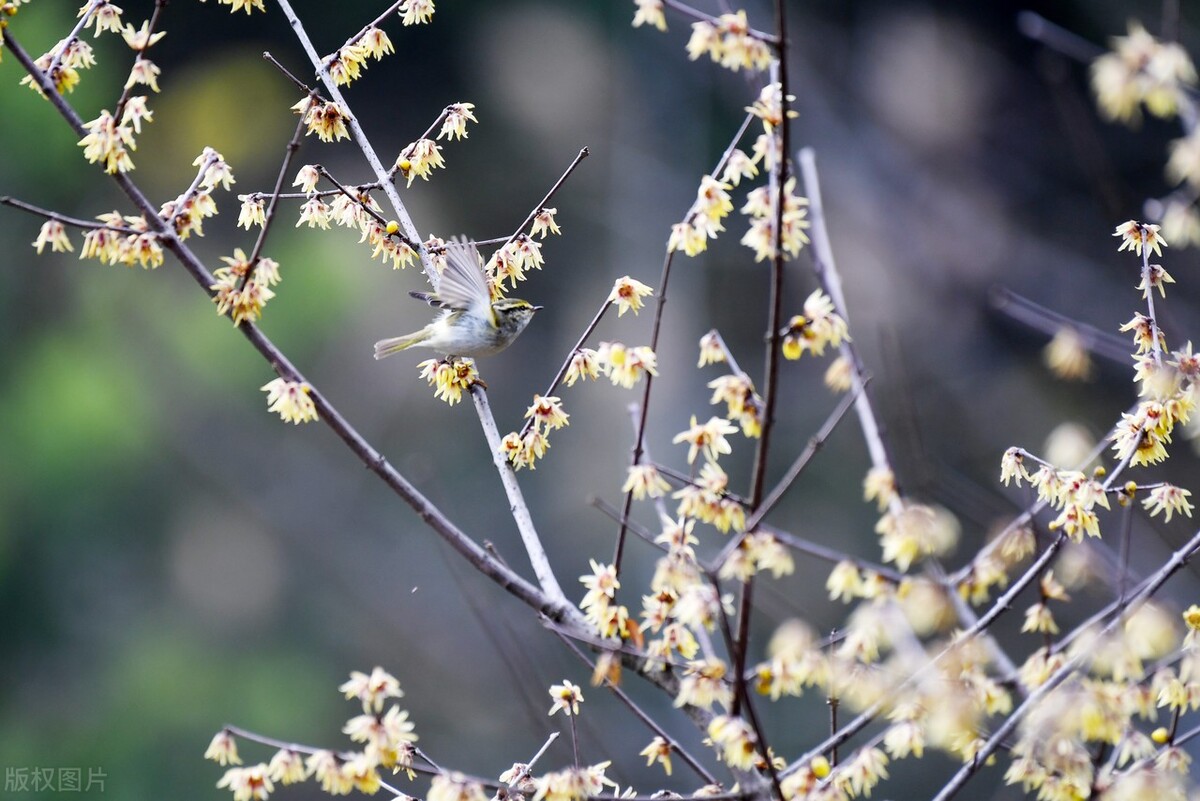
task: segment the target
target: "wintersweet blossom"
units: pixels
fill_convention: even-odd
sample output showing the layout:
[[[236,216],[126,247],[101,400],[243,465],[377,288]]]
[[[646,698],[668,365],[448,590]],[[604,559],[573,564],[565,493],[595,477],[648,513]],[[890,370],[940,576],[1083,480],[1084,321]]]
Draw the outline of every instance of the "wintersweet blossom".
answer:
[[[1159,233],[1160,225],[1143,223],[1133,220],[1129,220],[1117,226],[1112,236],[1122,237],[1122,243],[1117,252],[1128,249],[1140,256],[1144,248],[1161,257],[1161,248],[1168,244]]]
[[[403,0],[398,9],[402,16],[402,24],[406,26],[429,23],[435,11],[434,0]]]
[[[263,0],[217,0],[218,4],[231,6],[231,13],[235,13],[240,10],[244,10],[248,15],[255,9],[265,12],[267,10],[263,4]]]
[[[637,464],[629,467],[627,478],[622,488],[622,492],[630,493],[635,500],[641,500],[647,498],[661,498],[670,490],[670,484],[662,478],[655,466],[650,464]]]
[[[623,276],[615,281],[612,289],[607,299],[608,303],[616,303],[618,307],[618,317],[622,316],[627,311],[631,311],[636,315],[643,305],[643,298],[653,294],[653,289],[639,281],[628,276]]]
[[[248,230],[255,225],[261,227],[265,224],[266,214],[266,199],[260,196],[248,195],[238,195],[241,205],[237,223],[238,227],[243,227]]]
[[[737,770],[750,770],[754,765],[757,757],[758,741],[751,725],[742,718],[729,715],[716,715],[711,719],[707,728],[708,737],[722,762]]]
[[[223,729],[214,736],[204,754],[204,758],[213,761],[222,766],[231,765],[241,765],[242,761],[238,754],[236,740],[228,730]]]
[[[316,165],[304,165],[298,172],[291,186],[300,187],[301,191],[308,193],[314,192],[319,181],[320,177],[320,173]]]
[[[39,255],[43,252],[44,247],[48,244],[53,252],[68,252],[74,249],[67,235],[65,227],[61,222],[55,219],[49,219],[41,226],[37,239],[32,243]]]
[[[714,704],[728,708],[732,699],[732,689],[726,678],[728,666],[717,657],[689,662],[679,683],[679,690],[674,703],[676,707],[689,705],[711,710]]]
[[[671,754],[673,749],[670,743],[661,736],[655,736],[651,741],[639,754],[647,758],[647,767],[657,762],[661,765],[666,775],[670,776],[672,772]]]
[[[397,679],[378,665],[368,674],[358,671],[352,671],[349,679],[337,688],[348,699],[358,698],[361,702],[364,712],[380,713],[388,698],[401,698],[404,694]]]
[[[407,180],[407,185],[411,186],[414,180],[419,177],[427,182],[434,169],[445,167],[445,161],[441,154],[441,147],[433,140],[422,138],[410,144],[403,149],[397,158],[395,166]]]
[[[534,216],[531,227],[530,236],[539,236],[543,239],[549,234],[560,235],[561,231],[555,220],[555,216],[557,213],[557,208],[540,208]]]
[[[229,315],[236,326],[246,321],[252,322],[260,318],[264,307],[276,294],[269,287],[280,282],[278,265],[274,260],[263,257],[251,266],[245,253],[238,247],[232,257],[221,257],[227,266],[213,271],[215,283],[210,286],[214,293],[213,298],[219,315]]]
[[[232,791],[234,801],[265,801],[274,790],[274,785],[268,774],[268,765],[260,763],[252,766],[230,768],[217,783],[217,788],[227,788]]]
[[[1144,104],[1150,113],[1160,117],[1175,115],[1181,96],[1198,81],[1196,71],[1185,50],[1177,42],[1161,42],[1151,35],[1139,23],[1130,21],[1127,36],[1112,38],[1112,52],[1103,54],[1091,64],[1092,86],[1103,114],[1111,120],[1133,122],[1139,118],[1139,104]]]
[[[307,776],[307,770],[305,766],[303,757],[295,751],[286,748],[280,750],[273,756],[268,765],[268,775],[271,780],[284,785],[288,785],[304,781]]]
[[[699,342],[699,359],[697,367],[703,367],[709,364],[726,362],[726,355],[719,335],[715,329],[704,335]]]
[[[142,23],[140,28],[136,29],[131,25],[127,25],[121,30],[121,34],[129,48],[139,53],[144,51],[158,42],[167,34],[163,31],[156,31],[152,33],[149,27],[149,19]],[[252,0],[260,4],[262,0]]]
[[[467,138],[468,134],[466,128],[467,122],[478,123],[477,118],[473,115],[474,104],[470,103],[460,102],[447,107],[444,121],[436,139],[446,138],[456,140]]]
[[[818,288],[810,294],[803,304],[803,314],[792,317],[785,328],[779,332],[783,337],[782,350],[784,357],[790,360],[799,359],[806,351],[818,356],[823,355],[826,346],[840,347],[841,343],[850,339],[846,322],[837,312],[831,298]]]
[[[580,705],[584,700],[580,687],[565,679],[561,684],[552,685],[548,691],[553,700],[553,704],[548,714],[552,715],[561,710],[567,716],[577,716],[580,711]]]
[[[769,133],[782,123],[785,117],[781,85],[778,81],[763,87],[758,97],[751,106],[746,107],[745,110],[761,120],[765,131]],[[799,115],[794,110],[788,109],[786,116],[791,119]],[[796,100],[794,95],[788,94],[787,99],[789,104]]]
[[[572,387],[578,380],[595,380],[599,375],[601,368],[597,351],[587,348],[581,348],[572,355],[565,378],[565,382],[568,387]]]
[[[1086,380],[1092,376],[1094,368],[1086,341],[1073,326],[1066,325],[1059,328],[1043,351],[1043,357],[1046,364],[1058,377],[1067,380]]]
[[[628,347],[618,342],[601,342],[600,347],[596,354],[596,360],[614,385],[629,389],[636,385],[643,374],[657,375],[657,355],[647,346]]]
[[[634,0],[637,7],[632,24],[633,27],[639,27],[643,25],[652,25],[661,31],[667,31],[667,24],[664,12],[664,6],[662,0]],[[670,774],[669,766],[666,772]]]
[[[708,55],[712,61],[734,71],[744,68],[760,71],[766,69],[772,59],[772,51],[768,45],[754,36],[749,26],[745,10],[723,14],[714,23],[704,20],[693,23],[691,36],[686,47],[690,59],[695,60],[704,55]]]
[[[549,440],[541,428],[535,426],[523,435],[516,432],[511,432],[504,437],[498,450],[510,463],[516,469],[527,468],[536,470],[536,461],[543,458],[549,447]]]
[[[689,447],[688,460],[689,464],[694,463],[697,455],[703,453],[707,461],[716,462],[722,454],[732,453],[732,449],[726,437],[737,432],[737,428],[724,419],[714,416],[704,423],[698,423],[697,418],[692,415],[689,429],[676,435],[672,440],[673,444],[687,443]]]
[[[135,169],[129,152],[136,149],[132,129],[125,123],[119,125],[108,110],[103,110],[98,117],[84,124],[85,129],[89,132],[77,143],[84,149],[84,156],[87,162],[103,164],[106,172],[110,174],[129,171]]]
[[[292,110],[303,116],[307,135],[316,134],[321,141],[330,142],[351,137],[346,124],[349,116],[335,101],[322,102],[305,97],[292,106]]]
[[[478,381],[478,373],[473,360],[467,359],[432,359],[421,362],[418,366],[421,375],[430,385],[435,387],[435,398],[443,400],[451,406],[461,401],[463,393]]]
[[[310,395],[311,389],[307,383],[291,381],[279,377],[260,388],[267,393],[268,411],[279,414],[283,421],[295,424],[318,420],[318,414],[314,403]]]
[[[128,90],[137,85],[144,85],[148,87],[154,92],[160,92],[157,79],[161,72],[160,68],[148,59],[139,56],[132,67],[124,88]]]
[[[82,8],[77,16],[81,17],[91,9],[91,14],[84,23],[84,27],[94,27],[94,34],[97,38],[106,30],[117,34],[122,30],[123,24],[121,20],[122,9],[107,0],[102,0],[97,4],[91,6],[86,5]]]
[[[1191,491],[1166,483],[1151,490],[1147,498],[1142,501],[1144,507],[1152,517],[1164,511],[1164,522],[1169,522],[1174,512],[1178,512],[1190,518],[1192,515],[1193,505],[1188,501]]]
[[[535,425],[543,427],[544,431],[562,428],[569,424],[569,415],[562,408],[561,400],[554,396],[541,396],[535,394],[533,402],[526,411],[525,418],[533,421]]]

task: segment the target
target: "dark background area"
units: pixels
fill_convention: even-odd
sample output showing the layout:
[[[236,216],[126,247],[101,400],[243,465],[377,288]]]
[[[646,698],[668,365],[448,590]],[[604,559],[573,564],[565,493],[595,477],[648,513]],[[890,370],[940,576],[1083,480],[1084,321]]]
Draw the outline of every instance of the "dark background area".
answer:
[[[424,749],[441,763],[489,776],[529,757],[556,726],[544,689],[565,677],[584,685],[588,673],[518,603],[468,570],[321,425],[283,426],[257,389],[274,375],[172,260],[153,273],[32,251],[40,220],[4,208],[0,225],[0,767],[101,766],[108,798],[220,798],[219,770],[200,756],[224,722],[293,741],[342,748],[341,723],[356,712],[335,690],[350,670],[383,665],[400,679]],[[1038,452],[1063,421],[1098,438],[1135,399],[1129,366],[1103,363],[1092,382],[1061,383],[1040,362],[1045,338],[989,311],[988,294],[998,284],[1111,334],[1140,307],[1136,258],[1117,251],[1112,229],[1169,190],[1161,169],[1179,123],[1147,120],[1135,131],[1100,121],[1086,86],[1087,69],[1020,36],[1016,12],[1029,7],[1099,45],[1135,18],[1160,31],[1160,3],[790,2],[795,144],[816,149],[833,243],[846,284],[851,330],[865,357],[901,479],[910,493],[956,514],[963,538],[947,565],[958,567],[1026,494],[998,487],[999,455],[1012,444]],[[398,49],[346,92],[385,163],[452,102],[473,101],[479,121],[465,141],[445,144],[447,168],[401,192],[423,235],[493,237],[510,233],[585,144],[592,152],[555,199],[564,236],[545,242],[546,266],[518,294],[547,307],[513,348],[481,365],[502,432],[517,428],[531,395],[542,390],[619,275],[656,284],[669,228],[689,208],[700,176],[712,168],[765,79],[686,60],[687,22],[669,13],[670,32],[631,28],[632,2],[442,2],[430,26],[386,26]],[[358,428],[463,529],[527,568],[471,404],[447,408],[417,377],[417,354],[373,362],[371,342],[423,326],[429,312],[406,296],[424,277],[379,265],[351,232],[293,229],[299,203],[285,206],[267,248],[285,276],[262,327]],[[307,62],[272,0],[265,16],[180,0],[167,6],[153,58],[163,70],[152,122],[138,141],[133,177],[159,203],[177,196],[195,176],[191,162],[207,144],[223,153],[239,181],[194,246],[210,265],[255,238],[237,227],[237,193],[270,189],[292,126],[296,90],[260,57],[266,49],[299,75]],[[746,223],[735,213],[722,240],[698,259],[676,258],[651,409],[650,453],[680,468],[686,453],[670,437],[709,412],[706,384],[720,369],[695,370],[697,338],[716,325],[751,375],[761,381],[767,273],[738,242]],[[625,405],[639,396],[602,383],[561,391],[572,425],[554,436],[547,460],[519,477],[567,594],[580,598],[589,557],[608,560],[616,527],[587,503],[594,496],[617,502],[633,437]],[[0,192],[83,218],[127,206],[49,106],[19,84],[21,68],[7,53],[0,64]],[[867,458],[853,420],[846,421],[772,518],[781,528],[876,559],[875,511],[860,500]],[[614,759],[610,776],[647,792],[664,785],[636,754],[652,736],[600,690],[585,690],[584,759]],[[820,382],[826,359],[785,364],[771,475],[779,476],[836,403]],[[841,624],[847,611],[821,590],[829,567],[800,560],[795,574],[764,589],[751,643],[757,657],[777,623],[800,614],[824,630]],[[130,59],[120,38],[105,36],[72,101],[86,120],[115,101]],[[323,54],[332,51],[386,4],[299,1],[295,5]],[[1176,278],[1162,318],[1171,344],[1183,344],[1196,321],[1196,252],[1172,245],[1162,263]],[[790,757],[816,742],[826,727],[823,699],[813,694],[767,711],[776,750]],[[37,56],[72,26],[77,4],[37,0],[11,20],[9,31]],[[1135,570],[1146,574],[1190,529],[1187,520],[1136,525]],[[370,179],[354,147],[308,139],[295,164],[322,162],[348,184]],[[924,797],[950,769],[938,757],[898,767],[893,797]],[[787,268],[785,314],[797,313],[814,285],[807,252]],[[664,698],[631,681],[629,690],[697,749],[699,737]],[[649,312],[604,322],[595,340],[649,341]],[[633,612],[655,555],[635,542],[623,584]],[[1199,487],[1195,455],[1181,440],[1160,474],[1185,487]],[[736,489],[745,489],[753,446],[738,437],[724,462]],[[1112,597],[1100,580],[1075,592],[1080,617]],[[1197,43],[1195,8],[1184,7],[1181,42]],[[1192,575],[1168,586],[1184,606],[1196,595]],[[152,3],[125,0],[125,19],[140,25]],[[752,24],[770,28],[769,4],[749,3]],[[570,761],[564,736],[541,767]],[[684,792],[692,781],[680,765],[666,785]],[[284,797],[315,797],[315,787],[285,789]],[[704,552],[720,547],[719,534],[705,530]]]

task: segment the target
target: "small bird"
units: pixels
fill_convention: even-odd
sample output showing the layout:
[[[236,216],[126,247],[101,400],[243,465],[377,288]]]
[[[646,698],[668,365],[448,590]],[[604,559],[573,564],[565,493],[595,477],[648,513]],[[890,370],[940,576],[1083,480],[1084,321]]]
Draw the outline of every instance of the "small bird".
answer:
[[[543,308],[515,298],[502,298],[492,303],[487,282],[474,243],[453,240],[445,247],[446,263],[436,293],[412,291],[410,295],[444,311],[431,323],[413,334],[377,341],[374,346],[374,359],[380,359],[411,347],[427,347],[449,356],[483,356],[498,352],[510,345],[529,323],[535,312]]]

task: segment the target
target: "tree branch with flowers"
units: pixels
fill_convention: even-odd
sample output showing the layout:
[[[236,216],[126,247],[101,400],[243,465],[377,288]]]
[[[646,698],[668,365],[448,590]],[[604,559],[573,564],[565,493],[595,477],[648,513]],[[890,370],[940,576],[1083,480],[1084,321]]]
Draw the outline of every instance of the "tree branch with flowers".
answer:
[[[742,119],[677,222],[665,231],[657,284],[622,275],[564,350],[560,366],[506,435],[495,420],[478,355],[508,346],[536,308],[509,295],[545,265],[542,242],[563,234],[551,203],[570,204],[570,177],[590,151],[585,146],[507,237],[454,239],[422,234],[405,200],[416,180],[431,181],[478,122],[472,102],[452,101],[386,163],[341,89],[379,74],[395,49],[390,30],[414,36],[435,17],[434,0],[402,0],[389,5],[323,56],[289,0],[217,0],[233,12],[280,14],[309,62],[295,74],[269,56],[299,98],[273,189],[241,193],[238,226],[258,234],[211,270],[192,248],[235,180],[233,167],[211,146],[194,158],[195,178],[175,199],[155,204],[133,178],[139,136],[155,119],[150,102],[162,72],[151,58],[172,19],[166,0],[128,11],[107,0],[86,0],[67,35],[36,59],[25,50],[23,20],[36,13],[36,1],[3,2],[0,47],[78,138],[82,169],[101,169],[124,195],[127,207],[84,219],[4,196],[0,203],[44,220],[33,244],[38,254],[75,252],[72,233],[82,234],[79,258],[150,269],[177,261],[275,373],[262,387],[269,412],[292,424],[323,423],[470,566],[520,602],[648,732],[646,745],[608,741],[672,775],[675,756],[694,777],[689,799],[846,799],[871,796],[900,761],[939,751],[958,764],[941,780],[935,801],[953,798],[1003,750],[1003,781],[1037,798],[1184,798],[1191,785],[1187,744],[1200,730],[1187,716],[1200,707],[1200,606],[1171,615],[1163,588],[1200,548],[1200,533],[1175,545],[1154,572],[1141,579],[1129,568],[1133,514],[1192,517],[1191,492],[1164,480],[1139,480],[1143,469],[1166,461],[1175,436],[1194,410],[1200,362],[1189,343],[1172,348],[1160,319],[1171,275],[1158,263],[1168,239],[1198,242],[1194,193],[1187,187],[1153,204],[1161,223],[1130,220],[1115,227],[1120,249],[1137,255],[1142,308],[1119,331],[1132,334],[1138,403],[1115,418],[1104,443],[1081,464],[1060,465],[1019,446],[998,455],[1001,481],[1036,493],[999,533],[956,568],[947,563],[959,533],[946,512],[906,492],[854,328],[827,221],[814,149],[793,147],[792,53],[785,0],[774,1],[772,19],[751,21],[746,11],[710,14],[678,0],[634,0],[633,28],[690,25],[686,57],[749,76]],[[267,255],[276,218],[292,212],[313,237],[336,226],[356,231],[371,257],[398,270],[419,264],[432,291],[412,293],[438,307],[439,355],[416,366],[435,398],[455,407],[469,393],[532,577],[434,503],[346,418],[330,400],[346,388],[318,389],[263,330],[289,268]],[[550,742],[493,779],[421,749],[397,678],[381,667],[355,672],[337,689],[362,708],[342,729],[353,745],[342,748],[300,744],[230,724],[215,735],[204,755],[227,769],[216,783],[240,801],[267,798],[284,785],[312,781],[332,796],[359,792],[442,801],[659,797],[660,787],[638,786],[617,775],[612,754],[592,754],[581,740],[579,717],[589,709],[579,676],[549,686],[549,717],[561,711],[571,746],[571,763],[554,771],[540,766]],[[609,468],[623,477],[620,505],[595,500],[615,523],[611,560],[592,555],[580,603],[573,603],[526,500],[519,471],[554,462],[551,443],[561,429],[589,424],[560,393],[601,377],[636,396],[629,461]],[[700,338],[697,369],[719,366],[724,372],[707,383],[717,413],[672,408],[679,459],[658,461],[649,456],[650,410],[663,404],[655,390],[679,366],[658,359],[677,262],[703,255],[738,209],[746,217],[743,260],[768,287],[761,366],[745,370],[720,330]],[[1089,53],[1101,112],[1128,122],[1141,112],[1182,120],[1186,135],[1170,147],[1167,175],[1197,187],[1195,71],[1185,50],[1134,25],[1110,52],[1095,53],[1031,17],[1023,29],[1054,48]],[[874,561],[841,548],[837,537],[803,536],[779,503],[853,409],[870,462],[862,493],[876,507],[879,556]],[[797,555],[824,565],[829,600],[851,607],[832,634],[799,616],[778,627],[760,649],[754,614],[771,582],[795,571]],[[1067,628],[1056,611],[1076,602],[1062,561],[1073,548],[1109,554],[1106,536],[1119,529],[1113,600]],[[827,357],[822,396],[804,400],[830,410],[801,447],[778,436],[786,362]],[[85,33],[123,39],[133,58],[116,102],[85,122],[69,96],[97,61]],[[1052,364],[1069,377],[1085,376],[1096,334],[1029,301],[1012,312],[1054,334]],[[803,753],[779,753],[771,746],[778,701],[808,693],[821,696],[830,708],[829,731],[811,735]],[[373,179],[351,183],[320,163],[293,165],[305,139],[352,142]],[[624,689],[625,676],[668,694],[675,715],[701,729],[707,751],[695,752]],[[595,339],[614,307],[619,326],[646,309],[651,329],[646,345]],[[752,450],[744,495],[732,491],[727,457],[744,444]],[[631,532],[654,558],[647,586],[635,586]],[[1004,635],[995,623],[1028,600],[1018,638]],[[376,345],[376,357],[435,338],[431,327],[425,337]],[[243,765],[244,746],[274,751],[268,759]],[[459,297],[471,281],[483,295],[475,307]],[[520,326],[505,331],[506,313],[526,313]],[[777,473],[770,455],[786,454],[791,467]],[[468,323],[488,347],[460,337]],[[1154,726],[1159,708],[1170,714],[1169,726]]]

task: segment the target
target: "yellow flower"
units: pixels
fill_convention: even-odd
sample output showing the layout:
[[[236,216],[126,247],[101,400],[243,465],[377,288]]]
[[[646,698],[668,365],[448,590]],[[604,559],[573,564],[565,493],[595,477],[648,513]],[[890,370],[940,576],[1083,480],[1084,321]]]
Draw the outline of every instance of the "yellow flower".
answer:
[[[268,766],[268,775],[271,780],[286,785],[304,781],[307,775],[303,757],[298,753],[289,749],[280,749],[272,758]]]
[[[688,457],[689,464],[694,463],[696,457],[701,451],[709,462],[716,462],[721,454],[731,453],[731,447],[726,439],[727,435],[736,433],[737,429],[726,420],[713,416],[704,424],[697,423],[697,419],[693,414],[689,429],[676,435],[672,440],[674,444],[688,443],[690,447]]]
[[[660,736],[656,736],[639,754],[647,758],[647,767],[657,762],[661,764],[666,775],[670,776],[672,773],[671,754],[673,749],[669,742]]]
[[[402,14],[402,24],[406,26],[428,23],[435,11],[434,0],[405,0],[399,5],[399,10]]]
[[[642,298],[653,294],[652,288],[628,276],[623,276],[615,281],[614,285],[607,299],[609,303],[616,303],[618,307],[618,317],[622,316],[627,311],[632,310],[635,315],[643,306]]]
[[[404,694],[396,678],[380,667],[375,667],[370,674],[352,670],[349,680],[338,687],[347,699],[357,698],[361,701],[364,712],[380,713],[387,698],[401,698]]]
[[[295,112],[302,115],[307,129],[307,134],[316,134],[321,141],[330,142],[350,137],[346,124],[348,116],[337,103],[331,101],[322,103],[306,97],[291,107]]]
[[[557,213],[557,208],[540,208],[533,219],[530,236],[539,236],[543,239],[549,234],[561,235],[561,228],[556,224],[555,217]]]
[[[700,355],[697,367],[703,367],[709,364],[722,363],[727,361],[720,337],[715,329],[704,335],[699,342]]]
[[[667,27],[662,0],[634,0],[637,8],[632,24],[633,27],[639,27],[645,24],[652,25],[661,31],[666,31]],[[669,762],[666,771],[670,776]]]
[[[540,425],[547,431],[564,427],[569,424],[569,416],[562,408],[560,398],[553,396],[541,396],[535,394],[533,403],[526,411],[525,418],[534,420],[535,425]]]
[[[229,769],[217,783],[217,788],[229,788],[233,794],[234,801],[262,801],[267,798],[274,789],[274,785],[268,775],[268,766],[262,763],[248,767]]]
[[[399,155],[396,162],[397,167],[407,180],[407,185],[411,186],[413,181],[418,177],[427,181],[433,170],[445,166],[440,147],[435,141],[423,138],[407,146]]]
[[[657,375],[657,362],[655,353],[647,346],[639,346],[630,348],[619,342],[602,342],[596,356],[596,360],[609,377],[613,384],[630,390],[637,383],[643,373]]]
[[[1142,501],[1143,505],[1152,517],[1160,512],[1165,512],[1164,522],[1169,522],[1173,512],[1179,512],[1190,518],[1194,506],[1186,499],[1191,495],[1190,491],[1167,483],[1163,484],[1151,490],[1147,498]]]
[[[278,413],[283,421],[295,424],[317,420],[318,416],[315,405],[309,394],[311,390],[306,383],[289,381],[283,378],[277,378],[260,388],[267,393],[268,411]]]
[[[1117,252],[1128,249],[1141,256],[1143,247],[1161,257],[1161,247],[1168,244],[1159,233],[1160,225],[1140,223],[1134,220],[1129,220],[1117,226],[1113,236],[1122,237],[1122,243]]]
[[[707,728],[708,736],[712,744],[718,751],[719,758],[733,769],[750,770],[755,764],[758,746],[756,737],[751,727],[743,718],[726,715],[716,715],[711,720]]]
[[[457,103],[447,107],[445,119],[437,137],[439,139],[444,137],[457,140],[468,137],[466,127],[467,122],[479,123],[473,113],[474,103]]]
[[[572,355],[565,378],[565,382],[568,387],[573,386],[576,381],[590,379],[595,380],[598,376],[600,369],[597,351],[587,348],[581,348]]]
[[[1094,368],[1085,340],[1073,326],[1061,326],[1043,351],[1043,357],[1046,364],[1059,378],[1070,380],[1085,380],[1091,377]]]
[[[654,465],[646,464],[631,465],[628,471],[628,475],[621,492],[630,493],[635,500],[641,500],[645,498],[661,498],[671,489],[667,481],[663,479]]]
[[[167,34],[162,31],[151,33],[149,27],[149,22],[147,19],[138,30],[127,24],[121,31],[122,36],[128,46],[134,51],[141,52],[152,46],[162,39]],[[253,0],[258,3],[262,0]]]
[[[221,729],[213,738],[204,754],[204,758],[213,761],[222,766],[231,765],[241,765],[242,761],[238,754],[236,741],[230,732]]]
[[[568,680],[564,680],[562,684],[551,685],[549,693],[554,702],[548,714],[552,716],[561,709],[566,716],[579,715],[580,705],[584,700],[579,686],[574,684]]]
[[[32,243],[38,254],[42,253],[45,246],[49,244],[52,252],[64,252],[73,251],[74,249],[67,235],[64,225],[59,220],[49,219],[41,227],[37,239]]]
[[[110,112],[104,109],[97,118],[84,124],[88,132],[78,143],[84,150],[84,158],[91,163],[102,163],[107,173],[126,172],[134,168],[129,152],[136,149],[132,130],[125,124],[118,125]]]

